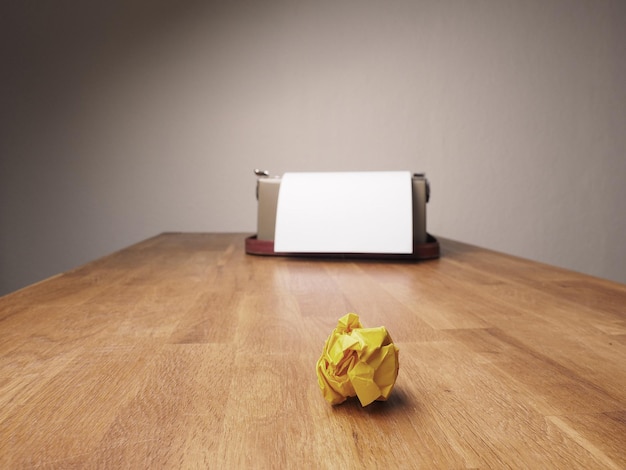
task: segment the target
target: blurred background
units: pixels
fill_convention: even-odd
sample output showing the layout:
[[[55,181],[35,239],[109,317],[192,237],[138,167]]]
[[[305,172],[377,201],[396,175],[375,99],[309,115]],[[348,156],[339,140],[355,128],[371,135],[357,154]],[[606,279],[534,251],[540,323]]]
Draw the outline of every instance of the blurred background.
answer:
[[[431,233],[626,283],[626,3],[620,0],[462,1],[430,0],[340,1],[61,0],[53,2],[8,2],[0,7],[0,295],[165,231],[256,231],[255,167],[276,172],[312,170],[404,170],[427,172],[433,192],[428,208],[428,228]]]

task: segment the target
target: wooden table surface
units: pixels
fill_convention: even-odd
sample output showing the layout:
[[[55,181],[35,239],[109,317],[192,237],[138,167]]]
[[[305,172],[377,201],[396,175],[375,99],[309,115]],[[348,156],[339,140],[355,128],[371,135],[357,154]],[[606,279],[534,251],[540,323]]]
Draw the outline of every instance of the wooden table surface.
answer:
[[[626,468],[626,286],[442,239],[442,258],[418,263],[273,258],[245,255],[243,234],[162,234],[76,269],[0,298],[0,468],[518,468]],[[357,312],[365,326],[386,326],[400,350],[400,372],[390,399],[362,408],[356,399],[334,407],[323,401],[314,369],[327,337],[345,312]]]

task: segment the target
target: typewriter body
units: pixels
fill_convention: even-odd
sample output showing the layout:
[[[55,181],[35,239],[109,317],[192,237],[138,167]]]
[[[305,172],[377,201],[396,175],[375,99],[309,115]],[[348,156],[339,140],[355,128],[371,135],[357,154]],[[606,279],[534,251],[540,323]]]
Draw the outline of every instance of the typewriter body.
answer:
[[[258,202],[257,225],[257,232],[256,239],[260,242],[274,242],[277,210],[281,181],[281,176],[271,176],[267,171],[255,170],[257,177],[257,184],[256,193]],[[428,235],[426,227],[426,205],[430,197],[430,188],[428,180],[423,173],[414,173],[411,178],[412,185],[413,235],[413,240],[415,247],[433,242],[432,238]]]

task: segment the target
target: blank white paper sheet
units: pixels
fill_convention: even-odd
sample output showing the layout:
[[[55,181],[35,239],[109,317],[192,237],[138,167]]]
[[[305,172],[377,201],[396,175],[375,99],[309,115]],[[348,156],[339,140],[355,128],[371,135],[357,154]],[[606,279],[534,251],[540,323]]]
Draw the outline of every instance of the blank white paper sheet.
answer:
[[[323,172],[285,173],[281,182],[278,199],[276,221],[274,251],[279,252],[304,253],[383,253],[408,254],[413,252],[412,213],[412,181],[410,171],[385,171],[381,172]]]

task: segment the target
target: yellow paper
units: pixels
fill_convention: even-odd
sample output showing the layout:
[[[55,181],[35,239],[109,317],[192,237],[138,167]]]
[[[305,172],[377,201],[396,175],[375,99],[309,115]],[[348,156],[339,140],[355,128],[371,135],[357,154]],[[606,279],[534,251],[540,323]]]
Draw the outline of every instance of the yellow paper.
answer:
[[[326,341],[322,355],[317,363],[318,382],[324,397],[328,402],[334,405],[341,403],[348,397],[357,396],[363,407],[377,400],[386,400],[391,393],[397,377],[399,366],[399,351],[384,327],[370,328],[363,328],[356,313],[348,313],[338,321],[337,326]]]

